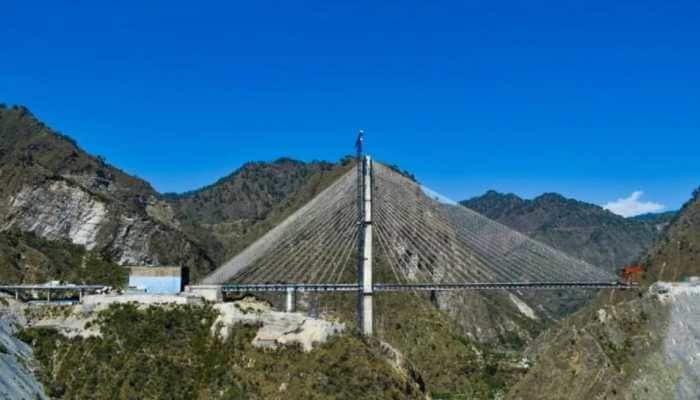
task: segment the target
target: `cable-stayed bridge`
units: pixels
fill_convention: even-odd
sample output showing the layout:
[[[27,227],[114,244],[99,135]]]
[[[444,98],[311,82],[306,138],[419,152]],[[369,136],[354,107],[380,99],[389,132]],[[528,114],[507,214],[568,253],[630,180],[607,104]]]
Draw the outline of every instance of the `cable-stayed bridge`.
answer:
[[[620,282],[611,273],[565,254],[432,192],[398,171],[363,156],[358,152],[357,165],[284,221],[203,280],[202,285],[214,285],[223,292],[287,292],[287,308],[292,309],[295,292],[357,292],[360,297],[358,311],[362,332],[372,335],[372,297],[375,292],[413,291],[497,290],[626,289],[632,285]]]

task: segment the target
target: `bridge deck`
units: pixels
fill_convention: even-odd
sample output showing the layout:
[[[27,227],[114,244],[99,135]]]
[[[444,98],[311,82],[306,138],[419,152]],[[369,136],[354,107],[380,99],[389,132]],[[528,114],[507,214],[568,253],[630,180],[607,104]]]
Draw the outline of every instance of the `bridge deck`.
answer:
[[[103,289],[108,288],[108,286],[102,285],[50,285],[28,284],[19,284],[17,285],[0,285],[0,290],[14,291],[17,290],[42,290],[65,291],[76,291],[80,290],[85,291],[94,291]]]
[[[552,290],[575,289],[591,290],[598,289],[631,289],[639,287],[634,283],[610,282],[526,282],[522,283],[468,283],[446,284],[373,284],[373,292],[419,291],[457,291],[480,290]],[[361,290],[363,286],[356,284],[305,284],[282,283],[278,284],[228,284],[222,286],[222,291],[231,293],[252,292],[284,292],[291,290],[302,292],[356,292]]]
[[[79,301],[81,301],[84,293],[92,293],[111,288],[109,286],[101,285],[77,285],[71,284],[55,285],[47,284],[43,285],[37,284],[19,284],[15,285],[0,285],[0,292],[5,292],[14,293],[15,299],[20,300],[20,293],[25,294],[29,292],[41,291],[46,293],[46,303],[52,303],[51,298],[51,292],[73,292],[78,294]]]

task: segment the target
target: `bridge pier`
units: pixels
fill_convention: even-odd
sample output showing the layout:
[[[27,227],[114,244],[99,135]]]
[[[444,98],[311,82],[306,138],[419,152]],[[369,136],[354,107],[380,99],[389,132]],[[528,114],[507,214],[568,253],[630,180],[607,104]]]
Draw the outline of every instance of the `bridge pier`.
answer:
[[[434,308],[439,309],[439,302],[437,292],[436,290],[431,290],[430,293],[430,300]]]
[[[295,288],[291,287],[289,287],[286,291],[286,312],[290,313],[295,312],[296,295]]]
[[[223,301],[223,296],[222,285],[193,285],[185,287],[186,292],[202,297],[205,301],[212,302],[219,302]]]

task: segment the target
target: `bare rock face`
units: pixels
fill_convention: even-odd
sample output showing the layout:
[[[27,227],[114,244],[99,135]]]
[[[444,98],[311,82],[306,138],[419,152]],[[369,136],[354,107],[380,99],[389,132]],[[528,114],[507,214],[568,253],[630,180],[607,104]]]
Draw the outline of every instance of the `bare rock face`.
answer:
[[[2,305],[0,311],[0,399],[6,400],[25,399],[48,399],[43,387],[34,374],[33,367],[35,363],[32,350],[28,345],[14,336],[21,321],[21,316],[11,307]]]
[[[673,386],[674,395],[675,399],[695,399],[700,398],[700,284],[680,284],[658,283],[652,288],[652,292],[658,293],[659,300],[665,304],[669,304],[671,308],[669,327],[663,343],[663,352],[666,363],[671,369],[677,372],[678,379]]]
[[[83,245],[89,250],[95,249],[109,255],[114,262],[124,265],[156,265],[167,262],[186,265],[190,255],[190,264],[194,264],[196,257],[191,257],[198,250],[174,226],[163,224],[146,213],[135,212],[124,208],[104,196],[94,193],[72,181],[58,179],[46,181],[39,186],[24,186],[9,202],[8,211],[2,226],[4,230],[14,228],[30,232],[49,240],[65,239],[75,244]],[[167,219],[168,208],[161,203],[155,202],[151,211],[160,218]]]
[[[463,333],[478,342],[486,344],[494,344],[508,348],[518,348],[533,339],[552,322],[545,314],[534,310],[514,294],[495,292],[490,293],[476,292],[444,292],[438,294],[436,298],[436,305],[451,317],[462,329]]]
[[[235,328],[236,324],[259,324],[260,327],[253,341],[254,346],[264,348],[275,348],[286,345],[297,344],[301,346],[304,351],[311,351],[314,345],[326,342],[332,336],[345,330],[344,324],[332,322],[317,318],[312,318],[300,313],[289,313],[273,311],[267,304],[250,299],[245,299],[238,302],[217,304],[213,307],[219,312],[219,316],[212,327],[212,333],[223,338],[228,337],[230,330]]]
[[[97,248],[101,250],[106,248],[116,262],[122,264],[148,265],[158,263],[158,258],[149,250],[149,236],[157,229],[154,223],[139,217],[120,214],[109,209],[110,204],[105,200],[74,183],[63,180],[48,181],[37,187],[25,186],[11,199],[4,229],[16,228],[34,233],[39,236],[51,240],[64,239],[83,246],[90,250]]]
[[[24,186],[10,201],[3,229],[17,228],[24,231],[32,232],[41,237],[51,240],[65,239],[75,244],[83,245],[89,250],[105,250],[112,255],[114,261],[121,264],[151,265],[158,262],[157,255],[153,254],[149,247],[149,235],[157,229],[156,224],[136,215],[130,215],[121,210],[116,210],[114,204],[107,198],[94,193],[72,181],[59,179],[46,181],[38,186]]]
[[[62,180],[48,181],[40,187],[33,187],[25,186],[11,199],[5,229],[14,227],[26,231],[30,231],[40,236],[51,240],[66,239],[76,244],[82,245],[89,249],[93,249],[97,244],[97,239],[99,231],[108,218],[106,204],[79,187]]]
[[[193,279],[210,271],[215,265],[211,255],[213,246],[181,229],[172,206],[145,181],[129,175],[105,162],[104,158],[91,156],[85,152],[69,137],[53,131],[35,118],[25,107],[0,108],[0,230],[15,230],[33,233],[44,239],[53,240],[63,239],[92,250],[118,264],[154,265],[164,263],[181,265],[190,269]]]

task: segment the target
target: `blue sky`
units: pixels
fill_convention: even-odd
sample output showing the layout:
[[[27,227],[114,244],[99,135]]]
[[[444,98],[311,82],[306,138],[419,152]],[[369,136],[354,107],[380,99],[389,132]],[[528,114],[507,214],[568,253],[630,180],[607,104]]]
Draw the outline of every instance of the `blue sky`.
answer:
[[[469,198],[491,188],[530,197],[550,191],[601,205],[643,191],[636,199],[678,208],[700,184],[700,1],[497,1],[207,2],[108,2],[75,1],[7,2],[0,13],[0,102],[25,105],[49,125],[76,138],[87,151],[105,156],[108,161],[151,182],[159,191],[185,191],[210,183],[250,160],[271,160],[283,155],[301,159],[336,159],[352,151],[356,129],[366,129],[368,151],[376,157],[413,171],[424,184],[454,199]]]

